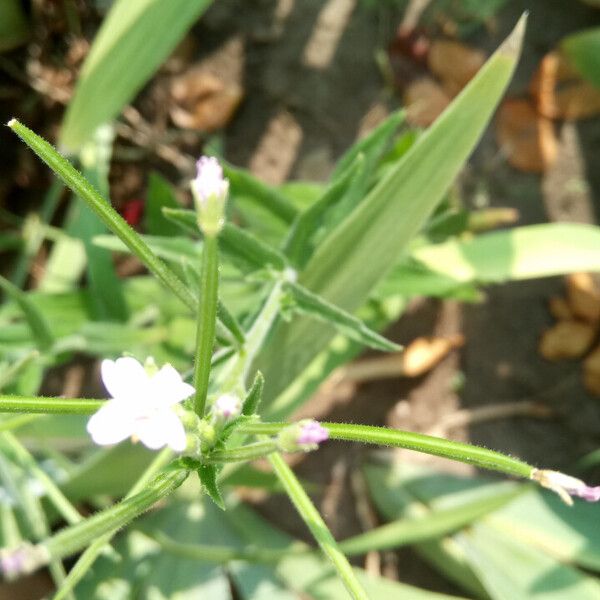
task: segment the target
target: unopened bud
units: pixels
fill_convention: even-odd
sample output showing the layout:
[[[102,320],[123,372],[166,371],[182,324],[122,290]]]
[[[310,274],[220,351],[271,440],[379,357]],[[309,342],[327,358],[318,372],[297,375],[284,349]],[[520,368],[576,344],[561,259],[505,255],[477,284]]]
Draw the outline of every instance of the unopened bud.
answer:
[[[213,406],[212,412],[216,420],[223,422],[229,421],[240,415],[242,406],[241,400],[235,394],[224,394],[217,398]]]
[[[229,189],[229,181],[223,177],[223,172],[217,158],[202,156],[197,162],[197,176],[191,183],[191,187],[194,198],[199,226],[206,236],[215,236],[220,232],[224,224],[225,205]]]
[[[295,452],[302,451],[307,452],[312,450],[316,450],[321,442],[326,441],[329,437],[329,432],[321,424],[314,420],[309,419],[305,419],[284,429],[278,434],[277,441],[278,447],[285,452]]]

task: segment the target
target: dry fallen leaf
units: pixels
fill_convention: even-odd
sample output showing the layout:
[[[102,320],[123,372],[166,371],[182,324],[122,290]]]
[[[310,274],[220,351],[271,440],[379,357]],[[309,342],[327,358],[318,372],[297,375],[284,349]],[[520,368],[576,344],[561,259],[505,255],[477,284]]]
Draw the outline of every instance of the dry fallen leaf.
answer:
[[[399,377],[417,377],[432,369],[453,349],[461,347],[464,343],[464,335],[457,334],[446,337],[422,337],[414,340],[401,352],[374,358],[367,358],[347,365],[343,370],[343,379],[352,381],[356,383],[375,380]]]
[[[558,119],[575,120],[588,118],[600,114],[600,90],[587,81],[583,79],[570,63],[565,55],[559,51],[552,51],[543,58],[530,84],[530,92],[533,96],[536,107],[540,114],[551,119]]]
[[[449,40],[436,40],[431,43],[428,56],[428,66],[431,72],[441,80],[444,90],[452,97],[459,93],[466,84],[470,81],[485,62],[486,56],[484,52],[475,48],[467,46],[457,41]]]
[[[407,119],[409,123],[415,126],[424,127],[431,125],[450,103],[450,98],[439,84],[430,77],[423,77],[408,85],[404,97],[404,103],[407,108]]]
[[[594,350],[586,359],[583,364],[583,378],[586,389],[592,394],[600,396],[600,345],[594,349]]]
[[[234,82],[227,82],[201,67],[197,67],[189,70],[184,74],[173,80],[171,87],[171,93],[174,103],[170,110],[171,118],[176,125],[183,128],[209,132],[222,128],[228,124],[240,103],[243,97],[243,91],[240,85]]]
[[[524,99],[510,99],[503,102],[499,111],[496,128],[498,143],[511,165],[520,170],[528,172],[543,172],[555,162],[558,150],[558,145],[553,123],[548,119],[537,114],[530,102]]]
[[[598,284],[598,280],[588,273],[575,273],[567,276],[567,293],[569,306],[574,315],[589,322],[594,323],[600,321],[600,287]]]
[[[574,318],[574,316],[569,305],[569,304],[565,298],[557,296],[555,296],[549,299],[549,310],[552,316],[558,320],[570,320]]]
[[[572,359],[580,357],[589,349],[596,335],[596,329],[592,324],[571,320],[564,320],[557,323],[551,328],[544,332],[540,341],[539,350],[540,354],[545,358],[552,361],[564,359]]]
[[[448,337],[439,337],[417,338],[406,347],[402,356],[403,360],[402,368],[404,377],[417,377],[427,372],[440,362],[451,350],[460,347],[464,344],[464,336],[460,334]]]

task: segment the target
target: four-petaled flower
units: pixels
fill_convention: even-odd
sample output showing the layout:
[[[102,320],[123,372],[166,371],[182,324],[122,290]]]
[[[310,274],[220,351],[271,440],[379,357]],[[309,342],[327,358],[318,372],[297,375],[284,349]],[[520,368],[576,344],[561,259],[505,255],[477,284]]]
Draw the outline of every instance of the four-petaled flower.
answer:
[[[184,382],[178,372],[168,363],[159,370],[146,368],[132,357],[124,357],[114,360],[102,360],[101,371],[103,382],[112,399],[108,401],[89,420],[87,428],[94,442],[100,445],[109,445],[118,443],[130,437],[138,439],[147,447],[154,450],[166,445],[175,451],[180,452],[186,448],[186,432],[174,409],[176,405],[194,393],[194,387]]]

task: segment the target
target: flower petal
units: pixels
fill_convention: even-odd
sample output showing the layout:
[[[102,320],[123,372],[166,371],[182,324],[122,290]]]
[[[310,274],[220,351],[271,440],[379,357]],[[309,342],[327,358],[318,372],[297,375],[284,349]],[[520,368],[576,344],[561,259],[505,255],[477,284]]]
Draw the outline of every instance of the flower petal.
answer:
[[[143,397],[146,393],[149,386],[149,378],[143,366],[134,357],[122,357],[115,361],[109,360],[103,360],[101,366],[101,372],[103,383],[110,395],[114,398],[130,399]]]
[[[89,420],[87,424],[87,430],[96,444],[103,445],[111,445],[120,442],[129,437],[133,434],[134,426],[134,412],[127,402],[119,400],[110,400],[99,409]]]
[[[177,403],[187,398],[195,392],[195,388],[182,380],[181,376],[173,366],[167,363],[150,379],[149,384],[151,400],[158,406],[169,406]]]
[[[183,425],[180,419],[173,411],[169,410],[161,418],[163,430],[167,445],[173,450],[177,452],[183,452],[187,445],[187,436]]]
[[[156,450],[166,445],[179,452],[183,451],[187,444],[185,429],[178,416],[170,408],[165,410],[157,411],[150,417],[142,418],[137,420],[135,426],[135,434],[145,446],[152,450]]]

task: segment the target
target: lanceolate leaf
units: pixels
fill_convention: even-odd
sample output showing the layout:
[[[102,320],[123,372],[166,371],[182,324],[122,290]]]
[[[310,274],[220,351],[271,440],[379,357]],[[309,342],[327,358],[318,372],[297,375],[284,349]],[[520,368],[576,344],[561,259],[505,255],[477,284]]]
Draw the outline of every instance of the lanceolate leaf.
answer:
[[[220,249],[242,268],[251,270],[262,269],[271,267],[281,271],[286,267],[287,261],[285,255],[275,248],[261,240],[249,231],[228,222],[224,226],[219,237]],[[164,208],[163,213],[165,217],[180,225],[184,229],[191,232],[199,233],[195,211],[187,209],[180,209]]]
[[[71,151],[77,150],[92,134],[98,125],[113,119],[141,88],[173,49],[187,30],[210,4],[210,0],[171,0],[164,2],[153,0],[116,0],[96,37],[81,71],[74,98],[69,105],[61,136],[61,143]]]
[[[452,279],[457,283],[474,282],[488,283],[550,276],[579,271],[600,271],[600,227],[569,223],[554,223],[528,226],[484,234],[467,240],[453,239],[438,245],[425,246],[415,250],[412,255],[429,269]]]
[[[511,77],[519,55],[525,24],[523,18],[511,35],[449,107],[397,163],[357,207],[352,214],[326,238],[299,277],[299,284],[351,313],[364,303],[374,286],[385,276],[406,250],[411,239],[417,234],[445,193],[478,141]],[[331,339],[332,333],[303,319],[296,319],[293,323],[280,325],[269,346],[271,353],[264,351],[260,362],[267,384],[266,399],[273,399],[304,369],[319,350]]]
[[[297,284],[290,283],[285,286],[286,291],[290,294],[293,308],[322,321],[328,323],[350,338],[374,349],[386,351],[395,351],[402,350],[400,346],[388,340],[369,328],[364,322]]]

